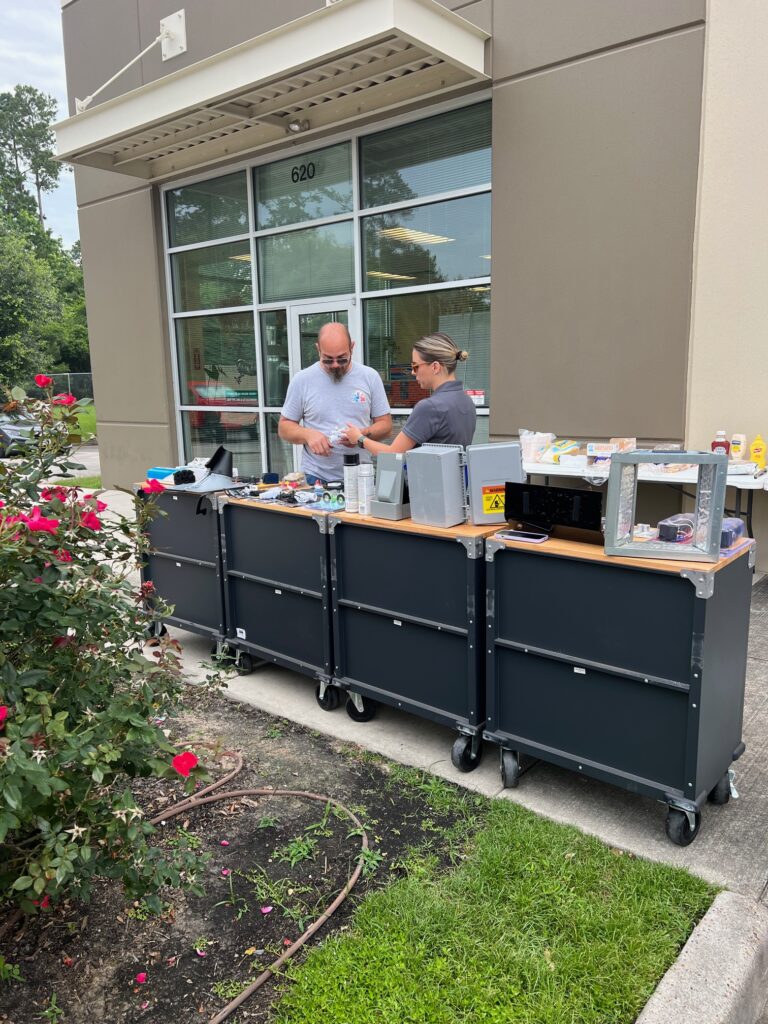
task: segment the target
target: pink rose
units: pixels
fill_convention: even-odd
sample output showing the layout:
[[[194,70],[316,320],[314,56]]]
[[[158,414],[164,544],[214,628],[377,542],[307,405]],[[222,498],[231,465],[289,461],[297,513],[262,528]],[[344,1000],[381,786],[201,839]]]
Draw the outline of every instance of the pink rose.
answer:
[[[136,983],[140,985],[145,984],[147,980],[147,972],[139,972],[135,977]]]
[[[43,374],[37,374],[34,378],[35,384],[40,388],[45,388],[50,387],[53,383],[53,378],[47,375]]]
[[[147,493],[160,493],[166,490],[164,485],[160,483],[160,481],[156,479],[146,481],[142,489]]]
[[[8,707],[4,705],[0,705],[0,729],[2,729],[8,716]]]
[[[61,393],[61,394],[54,396],[51,401],[51,405],[70,406],[75,404],[76,400],[75,396],[69,393]]]

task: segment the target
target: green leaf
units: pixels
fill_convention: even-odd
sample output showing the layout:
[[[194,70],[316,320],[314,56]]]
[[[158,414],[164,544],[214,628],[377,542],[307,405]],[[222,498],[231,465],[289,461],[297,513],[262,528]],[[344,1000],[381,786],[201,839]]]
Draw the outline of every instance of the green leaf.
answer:
[[[14,809],[20,809],[22,804],[21,792],[15,784],[10,782],[6,782],[3,788],[3,793],[6,801],[9,806]]]
[[[33,883],[33,879],[29,876],[21,876],[16,879],[11,888],[17,891],[23,891],[31,887]]]
[[[44,877],[40,877],[35,879],[32,887],[34,892],[38,894],[42,894],[46,886],[46,880]]]

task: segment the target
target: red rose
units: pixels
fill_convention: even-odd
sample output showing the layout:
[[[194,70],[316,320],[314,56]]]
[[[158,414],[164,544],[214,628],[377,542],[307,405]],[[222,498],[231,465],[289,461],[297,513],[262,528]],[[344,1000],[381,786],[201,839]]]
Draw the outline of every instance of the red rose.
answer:
[[[160,483],[160,481],[156,479],[152,479],[151,481],[146,481],[143,490],[147,493],[161,493],[166,489],[164,485]]]
[[[0,705],[0,729],[2,729],[6,720],[8,716],[8,707],[4,705]]]
[[[81,525],[96,532],[102,529],[102,524],[94,512],[88,510],[81,513],[80,521]]]
[[[192,769],[196,767],[198,763],[198,759],[192,752],[186,751],[181,754],[175,756],[172,760],[172,767],[181,775],[185,777],[189,776]]]
[[[31,532],[44,532],[55,533],[58,528],[60,520],[56,519],[50,519],[42,516],[38,506],[34,506],[30,517],[25,517],[26,525]]]
[[[37,374],[34,379],[36,385],[40,388],[45,388],[50,387],[53,383],[53,378],[44,374]]]
[[[75,396],[69,393],[61,393],[61,394],[54,396],[51,401],[51,405],[70,406],[75,404],[76,400]]]
[[[72,554],[68,550],[64,549],[54,549],[54,554],[59,562],[72,562]]]

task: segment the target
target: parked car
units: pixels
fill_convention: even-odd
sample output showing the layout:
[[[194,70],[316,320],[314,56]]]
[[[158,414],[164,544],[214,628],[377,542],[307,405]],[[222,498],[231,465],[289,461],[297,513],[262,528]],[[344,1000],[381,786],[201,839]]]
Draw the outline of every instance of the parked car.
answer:
[[[4,413],[0,413],[0,457],[6,457],[20,454],[23,449],[28,446],[40,432],[40,425],[30,417],[22,416],[14,416]]]
[[[225,406],[230,407],[258,405],[258,391],[254,389],[237,389],[222,383],[213,381],[188,381],[187,386],[190,397],[190,404],[202,406]],[[200,409],[189,411],[190,426],[199,431],[206,431],[214,425],[223,431],[246,429],[248,433],[259,435],[258,412],[245,412],[225,410],[213,413]]]

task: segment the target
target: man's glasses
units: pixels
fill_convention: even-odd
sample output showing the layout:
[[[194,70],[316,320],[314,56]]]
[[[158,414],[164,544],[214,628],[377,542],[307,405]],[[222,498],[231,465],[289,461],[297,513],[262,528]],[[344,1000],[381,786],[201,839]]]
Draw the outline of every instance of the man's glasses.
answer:
[[[325,366],[331,366],[335,364],[343,367],[349,364],[350,360],[350,356],[332,357],[321,356],[320,362]]]

